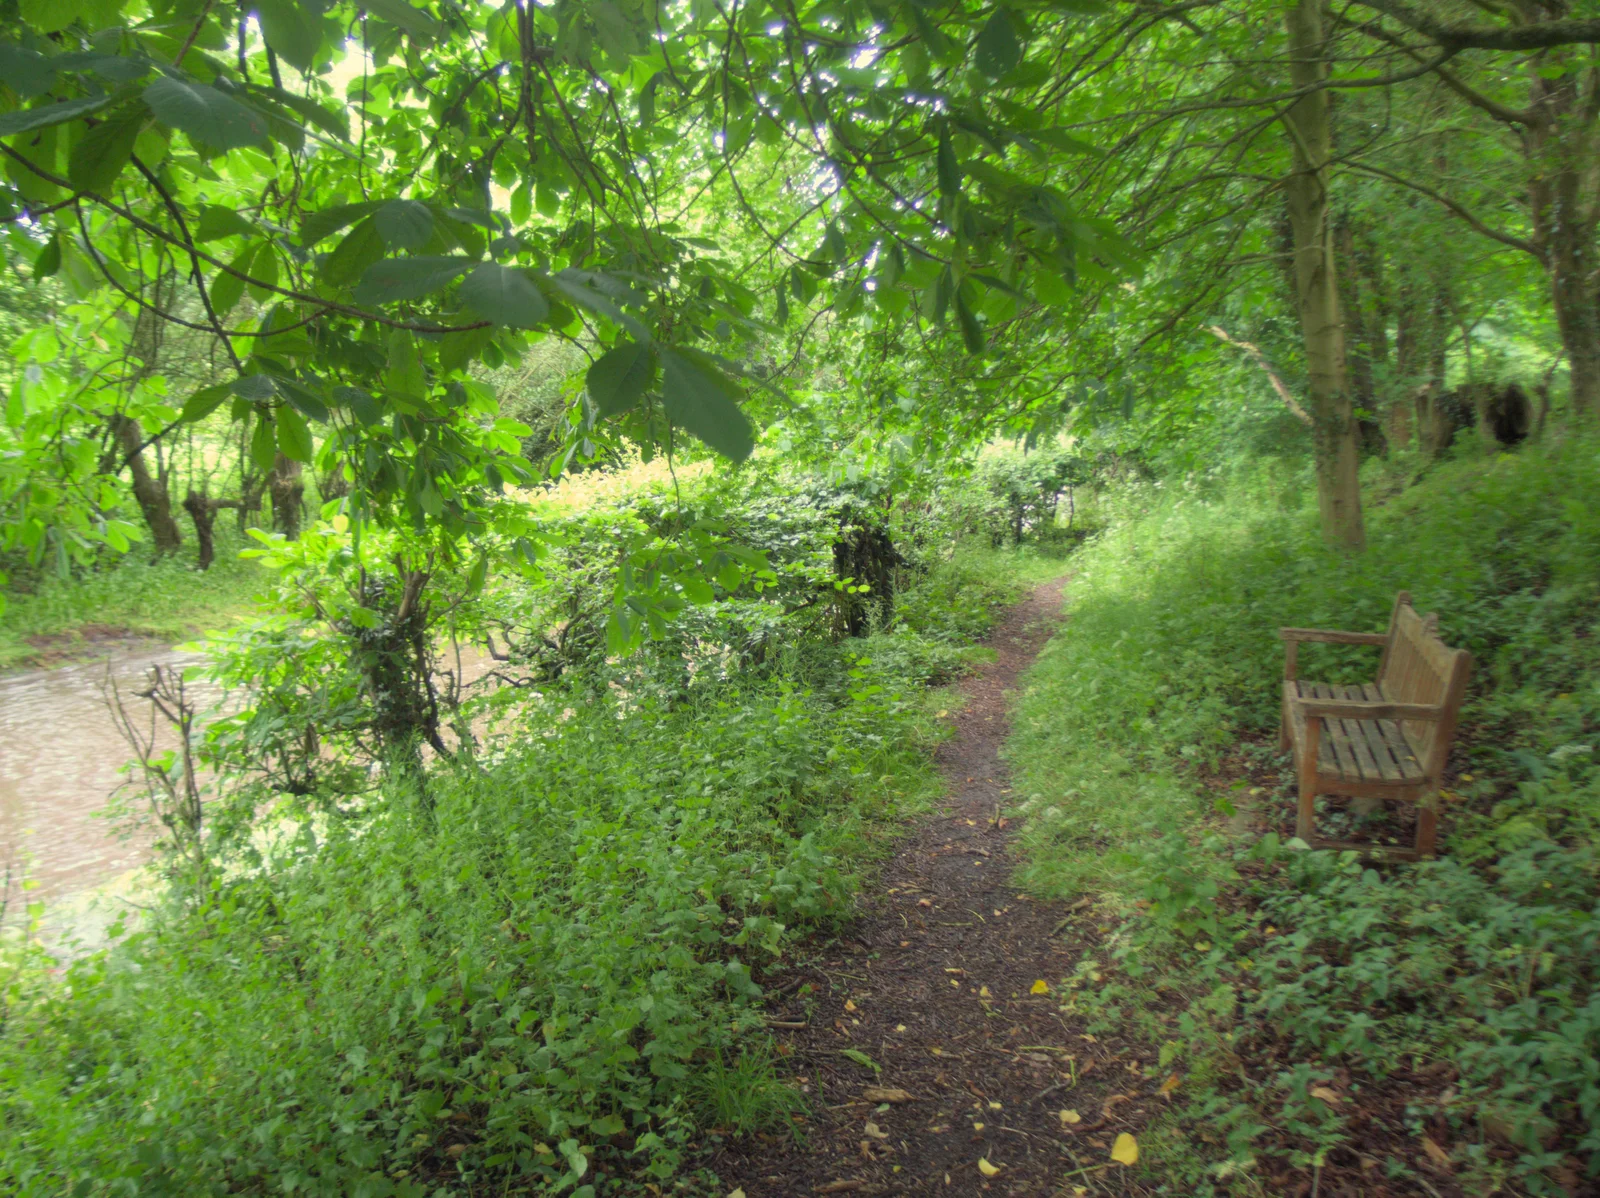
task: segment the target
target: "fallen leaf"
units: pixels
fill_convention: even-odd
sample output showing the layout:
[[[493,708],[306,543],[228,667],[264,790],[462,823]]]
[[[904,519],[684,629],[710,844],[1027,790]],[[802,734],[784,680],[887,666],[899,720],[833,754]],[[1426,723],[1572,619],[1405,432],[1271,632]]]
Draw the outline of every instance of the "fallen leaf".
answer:
[[[980,987],[979,996],[982,998],[988,998],[992,997],[991,993],[988,987],[986,985]]]
[[[1029,994],[1033,995],[1042,995],[1050,993],[1050,987],[1042,978],[1034,982],[1030,988]]]
[[[868,1121],[865,1125],[864,1130],[867,1135],[879,1140],[885,1140],[889,1138],[889,1133],[885,1132],[875,1123]]]
[[[1134,1136],[1125,1132],[1117,1135],[1111,1151],[1111,1159],[1115,1162],[1126,1166],[1130,1166],[1137,1162],[1139,1153],[1137,1142]]]
[[[861,1094],[864,1101],[875,1103],[903,1104],[915,1101],[914,1097],[904,1089],[883,1087],[866,1087]]]
[[[960,984],[959,980],[952,978],[949,983],[954,987],[960,988]]]
[[[460,1158],[468,1150],[465,1144],[451,1144],[446,1151],[447,1155],[453,1158]]]
[[[742,1188],[737,1188],[729,1192],[726,1198],[746,1198],[745,1193]]]
[[[948,710],[941,710],[937,713],[936,718],[945,718],[948,714]]]
[[[1077,1198],[1079,1196],[1088,1195],[1089,1191],[1087,1187],[1074,1185],[1073,1190],[1073,1195]]]
[[[973,1130],[976,1132],[980,1132],[984,1129],[985,1125],[983,1122],[975,1121],[973,1124]]]
[[[1172,1073],[1163,1081],[1157,1091],[1163,1095],[1170,1095],[1178,1088],[1181,1083],[1181,1079],[1180,1075],[1176,1073]],[[1313,1090],[1313,1094],[1317,1093]]]
[[[1435,1164],[1447,1169],[1451,1167],[1451,1158],[1449,1153],[1429,1136],[1422,1136],[1422,1145],[1427,1155]]]
[[[930,909],[933,905],[931,900],[925,898],[918,900],[917,906]]]
[[[895,1031],[898,1033],[903,1033],[907,1031],[907,1025],[903,1024],[896,1024]]]
[[[1081,1116],[1077,1110],[1073,1109],[1063,1109],[1058,1112],[1058,1116],[1063,1124],[1072,1125],[1080,1124],[1081,1120]]]
[[[881,1068],[868,1054],[856,1049],[840,1050],[840,1054],[856,1063],[869,1068],[876,1072],[880,1072]]]
[[[844,1010],[848,1012],[856,1012],[858,1009],[857,1005],[851,1000],[847,1000],[844,1004]]]
[[[1000,1172],[1002,1167],[991,1164],[986,1158],[979,1157],[978,1166],[980,1173],[987,1177],[991,1177],[995,1176]]]
[[[1337,1093],[1325,1086],[1312,1087],[1309,1092],[1311,1096],[1331,1105],[1335,1105],[1343,1101]]]

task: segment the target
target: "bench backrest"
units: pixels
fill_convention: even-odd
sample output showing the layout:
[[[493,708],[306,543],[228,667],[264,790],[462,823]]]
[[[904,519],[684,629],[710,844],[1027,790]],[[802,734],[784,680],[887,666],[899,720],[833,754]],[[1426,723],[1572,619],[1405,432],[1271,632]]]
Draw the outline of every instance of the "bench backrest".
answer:
[[[1448,647],[1437,635],[1437,615],[1417,615],[1408,592],[1398,593],[1379,670],[1378,683],[1383,694],[1390,702],[1444,705],[1446,715],[1438,721],[1404,721],[1402,727],[1429,778],[1437,779],[1442,773],[1453,737],[1471,666],[1471,655],[1467,651]]]

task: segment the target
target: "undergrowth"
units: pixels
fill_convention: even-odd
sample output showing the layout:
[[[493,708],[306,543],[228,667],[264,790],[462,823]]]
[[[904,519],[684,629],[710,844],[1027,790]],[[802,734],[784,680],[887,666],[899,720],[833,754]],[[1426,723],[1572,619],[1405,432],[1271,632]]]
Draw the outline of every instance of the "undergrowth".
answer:
[[[1371,1179],[1448,1179],[1466,1193],[1570,1194],[1600,1175],[1600,922],[1594,837],[1600,797],[1595,751],[1600,712],[1600,475],[1593,441],[1443,464],[1423,480],[1369,506],[1369,549],[1352,559],[1321,548],[1313,513],[1281,501],[1286,483],[1263,470],[1220,484],[1127,491],[1116,525],[1078,558],[1068,623],[1033,667],[1010,749],[1027,815],[1028,887],[1061,898],[1093,893],[1106,934],[1069,983],[1068,1009],[1151,1045],[1152,1076],[1176,1079],[1178,1103],[1142,1159],[1166,1192],[1281,1192],[1289,1169],[1344,1165]],[[1239,821],[1280,825],[1293,795],[1293,776],[1276,749],[1282,626],[1382,630],[1398,589],[1438,616],[1445,641],[1472,650],[1477,665],[1444,797],[1442,857],[1420,865],[1368,867],[1353,854],[1309,851],[1275,831],[1241,838]],[[1371,650],[1313,646],[1301,674],[1338,681],[1371,678]]]
[[[560,669],[498,693],[491,704],[503,733],[424,771],[389,771],[379,788],[341,794],[233,850],[198,904],[173,901],[56,976],[49,958],[0,941],[0,1191],[21,1196],[285,1193],[336,1196],[709,1192],[694,1175],[697,1148],[710,1130],[750,1132],[792,1121],[804,1097],[781,1079],[760,1013],[760,978],[793,937],[843,919],[874,858],[938,785],[925,749],[941,734],[928,685],[955,674],[1013,589],[1004,552],[940,552],[902,570],[892,606],[864,636],[837,636],[829,538],[853,530],[794,510],[767,529],[783,605],[734,598],[689,609],[636,656],[619,659],[564,633]],[[533,641],[553,610],[594,628],[610,586],[553,554],[525,622]],[[300,671],[316,670],[308,639],[297,654]],[[748,523],[772,505],[733,511]],[[499,591],[495,611],[519,610]]]

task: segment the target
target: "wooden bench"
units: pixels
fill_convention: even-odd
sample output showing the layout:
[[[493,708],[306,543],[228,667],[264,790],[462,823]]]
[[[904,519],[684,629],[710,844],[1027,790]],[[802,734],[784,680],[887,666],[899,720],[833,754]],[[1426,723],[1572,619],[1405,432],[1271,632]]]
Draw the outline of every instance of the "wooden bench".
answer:
[[[1438,636],[1436,615],[1418,616],[1406,591],[1398,593],[1387,633],[1377,634],[1285,628],[1279,634],[1286,644],[1280,748],[1294,753],[1299,783],[1297,836],[1315,848],[1350,849],[1414,860],[1434,853],[1437,824],[1437,795],[1471,668],[1471,654],[1445,645]],[[1355,798],[1410,801],[1418,805],[1415,846],[1411,850],[1318,838],[1314,823],[1314,805],[1317,794],[1339,794]],[[1297,650],[1302,641],[1381,646],[1382,655],[1375,682],[1361,685],[1338,685],[1299,680]]]

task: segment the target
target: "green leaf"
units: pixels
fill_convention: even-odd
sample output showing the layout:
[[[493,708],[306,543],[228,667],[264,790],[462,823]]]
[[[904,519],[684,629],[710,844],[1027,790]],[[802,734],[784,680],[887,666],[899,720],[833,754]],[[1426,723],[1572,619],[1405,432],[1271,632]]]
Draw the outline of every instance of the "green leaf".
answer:
[[[275,409],[277,441],[284,454],[295,461],[310,462],[313,456],[313,444],[308,425],[299,412],[285,403]]]
[[[300,115],[307,122],[344,141],[349,141],[349,119],[343,111],[331,111],[315,100],[277,87],[257,84],[245,84],[252,94],[268,98]]]
[[[841,1055],[854,1062],[870,1069],[876,1073],[881,1071],[881,1066],[866,1053],[856,1049],[839,1050]]]
[[[231,393],[245,400],[258,403],[270,400],[278,393],[273,377],[265,374],[257,373],[236,378],[230,385]]]
[[[419,403],[426,399],[427,383],[425,371],[413,335],[406,329],[395,329],[390,333],[388,363],[382,379],[387,390],[404,399]]]
[[[958,64],[964,55],[962,49],[939,29],[923,10],[919,0],[902,0],[901,9],[930,55],[943,65],[950,66]]]
[[[1013,69],[1021,62],[1023,49],[1018,30],[1018,22],[1009,9],[1000,6],[994,13],[979,34],[975,46],[974,63],[982,73],[992,78],[999,78]]]
[[[740,461],[748,457],[754,446],[754,435],[748,420],[736,401],[738,389],[715,365],[690,360],[701,356],[683,347],[674,350],[660,349],[659,354],[663,373],[662,398],[669,419],[730,459]]]
[[[443,289],[474,263],[471,259],[461,256],[414,256],[380,261],[367,268],[353,294],[358,304],[374,306],[418,298]]]
[[[953,200],[960,196],[961,169],[953,149],[948,123],[941,121],[936,159],[936,166],[939,189],[944,197]]]
[[[266,116],[251,109],[211,86],[164,76],[153,81],[144,89],[144,99],[158,120],[187,134],[201,145],[216,151],[224,151],[244,146],[265,145],[268,139],[268,121]]]
[[[586,382],[588,392],[600,416],[604,418],[614,416],[633,408],[651,384],[655,371],[655,364],[649,346],[638,342],[625,342],[614,347],[594,362],[587,371]]]
[[[0,44],[0,76],[20,97],[27,99],[47,91],[53,83],[55,76],[55,68],[47,57],[37,51],[14,45]]]
[[[216,205],[202,205],[194,230],[194,238],[197,244],[225,237],[241,235],[254,236],[259,230],[232,208]]]
[[[246,281],[242,275],[248,275],[251,263],[260,250],[260,243],[249,243],[228,264],[230,269],[220,271],[213,279],[209,293],[212,306],[219,316],[224,315],[237,305],[244,293]]]
[[[564,270],[543,280],[545,284],[556,290],[559,295],[572,303],[593,313],[603,316],[626,329],[636,340],[648,343],[653,340],[649,331],[638,320],[624,312],[614,303],[591,284],[601,282],[601,277],[590,272]]]
[[[522,271],[496,263],[485,263],[475,268],[462,283],[460,293],[462,301],[476,314],[497,324],[518,328],[534,328],[549,315],[549,303],[545,296]]]
[[[365,0],[364,6],[370,13],[390,22],[417,36],[432,37],[439,29],[439,23],[428,14],[415,8],[404,0]]]
[[[1104,157],[1104,151],[1098,147],[1074,137],[1059,128],[1052,127],[1028,131],[1027,136],[1033,140],[1038,141],[1067,152],[1084,154],[1099,157]]]
[[[380,422],[383,417],[382,407],[378,400],[365,390],[347,386],[336,389],[333,396],[336,403],[349,409],[361,424],[370,427]]]
[[[267,45],[297,69],[305,73],[313,65],[322,41],[322,33],[315,14],[297,0],[254,0],[263,38]]]
[[[87,131],[73,147],[69,156],[68,177],[75,190],[88,192],[107,193],[132,157],[135,142],[148,114],[142,104],[136,104],[110,116]]]
[[[979,354],[983,352],[986,342],[983,330],[971,308],[967,297],[968,287],[964,284],[955,290],[954,301],[958,321],[968,353]]]
[[[257,422],[252,434],[250,449],[251,458],[258,468],[264,471],[270,471],[275,464],[277,450],[275,424],[268,411],[259,411]]]
[[[109,106],[114,97],[106,94],[45,104],[0,114],[0,137],[58,125],[87,115]]]
[[[440,370],[447,373],[459,370],[478,358],[493,339],[495,330],[491,327],[482,327],[455,331],[445,334],[440,343],[438,361]]]
[[[53,276],[59,271],[62,263],[62,247],[59,233],[53,233],[35,259],[32,269],[32,278],[38,280]]]
[[[278,390],[300,414],[310,420],[325,423],[329,420],[329,411],[320,397],[300,383],[293,380],[280,377],[274,380]]]
[[[185,401],[180,414],[184,421],[192,423],[203,419],[217,409],[230,395],[233,389],[227,384],[220,384],[198,390]]]
[[[374,220],[378,233],[388,248],[412,251],[426,246],[434,235],[434,218],[427,206],[419,201],[404,199],[395,199],[385,203],[374,212]]]
[[[305,216],[301,224],[301,243],[308,248],[382,207],[384,201],[364,201],[338,206]]]
[[[353,285],[367,269],[381,260],[383,253],[382,241],[370,216],[359,222],[322,263],[322,277],[332,287],[345,287]]]

